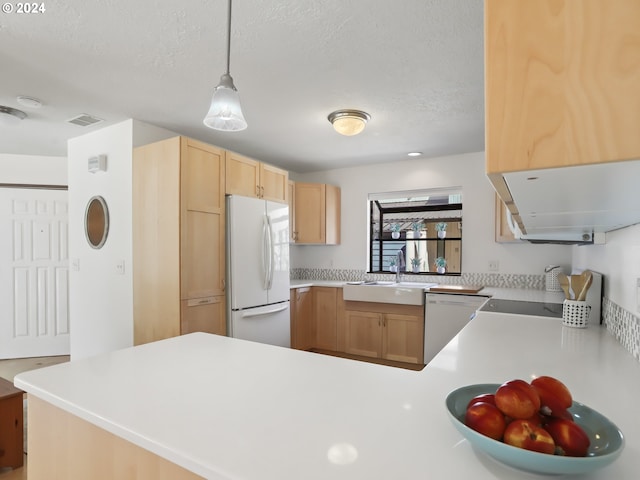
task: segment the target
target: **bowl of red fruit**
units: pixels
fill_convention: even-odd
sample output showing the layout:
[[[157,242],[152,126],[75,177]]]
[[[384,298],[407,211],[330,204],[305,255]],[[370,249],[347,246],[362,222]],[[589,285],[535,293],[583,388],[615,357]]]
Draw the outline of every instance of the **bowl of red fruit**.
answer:
[[[563,382],[551,376],[541,376],[529,382],[517,378],[501,384],[477,384],[461,387],[448,394],[445,402],[452,424],[474,447],[505,464],[526,471],[542,474],[583,474],[603,468],[617,459],[624,447],[624,436],[617,426],[600,413],[579,402],[574,401],[569,390]]]

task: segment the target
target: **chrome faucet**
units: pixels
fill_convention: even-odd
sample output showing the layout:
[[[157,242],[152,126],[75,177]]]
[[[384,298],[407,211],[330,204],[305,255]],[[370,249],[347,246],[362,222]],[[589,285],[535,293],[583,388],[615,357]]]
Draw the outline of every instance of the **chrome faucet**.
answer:
[[[404,259],[402,250],[398,250],[396,256],[397,258],[396,283],[400,283],[401,279],[401,268],[403,264],[404,266]]]

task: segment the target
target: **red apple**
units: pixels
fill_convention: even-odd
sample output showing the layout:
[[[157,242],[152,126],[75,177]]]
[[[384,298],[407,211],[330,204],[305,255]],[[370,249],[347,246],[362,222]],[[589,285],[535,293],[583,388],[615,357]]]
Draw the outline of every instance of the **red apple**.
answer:
[[[583,429],[575,422],[560,418],[551,418],[545,426],[545,430],[550,434],[556,444],[561,450],[560,454],[575,457],[581,457],[586,456],[590,443],[589,437]]]
[[[528,420],[519,419],[512,422],[506,427],[504,434],[504,442],[510,445],[521,448],[542,453],[553,454],[555,450],[555,443],[551,435],[542,427]]]
[[[547,376],[542,376],[532,380],[531,384],[540,396],[542,412],[546,415],[562,418],[566,418],[566,414],[564,411],[572,405],[572,396],[568,388],[559,380],[553,377]]]
[[[515,419],[524,419],[531,418],[540,408],[540,399],[536,390],[528,383],[523,380],[516,379],[502,384],[497,390],[495,394],[495,402],[497,407],[506,415]]]
[[[467,406],[467,408],[476,403],[484,402],[489,403],[495,405],[495,398],[494,394],[491,394],[487,393],[485,394],[481,394],[474,397],[470,400]]]
[[[472,405],[466,410],[465,419],[465,424],[470,428],[480,433],[496,440],[501,440],[506,426],[505,418],[501,411],[494,405],[486,402],[480,402]]]

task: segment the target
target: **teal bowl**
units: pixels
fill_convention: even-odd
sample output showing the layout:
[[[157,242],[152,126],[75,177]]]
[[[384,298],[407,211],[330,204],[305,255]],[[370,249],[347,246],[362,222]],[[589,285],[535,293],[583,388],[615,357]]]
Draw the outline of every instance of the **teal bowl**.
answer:
[[[477,395],[487,393],[495,393],[500,384],[476,384],[459,388],[449,393],[446,399],[446,407],[453,425],[469,442],[473,447],[487,454],[500,462],[515,468],[534,473],[555,475],[588,473],[605,467],[618,458],[624,447],[624,436],[617,426],[595,410],[575,401],[569,409],[576,423],[582,427],[590,438],[591,444],[586,457],[568,457],[535,452],[519,448],[494,440],[471,429],[463,423],[468,402]]]

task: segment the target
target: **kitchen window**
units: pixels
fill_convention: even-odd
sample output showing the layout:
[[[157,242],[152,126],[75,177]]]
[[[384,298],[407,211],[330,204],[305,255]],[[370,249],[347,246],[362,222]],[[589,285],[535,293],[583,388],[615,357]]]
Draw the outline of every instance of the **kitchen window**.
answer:
[[[369,194],[369,273],[405,273],[461,275],[462,216],[462,194],[460,188],[431,190]]]

